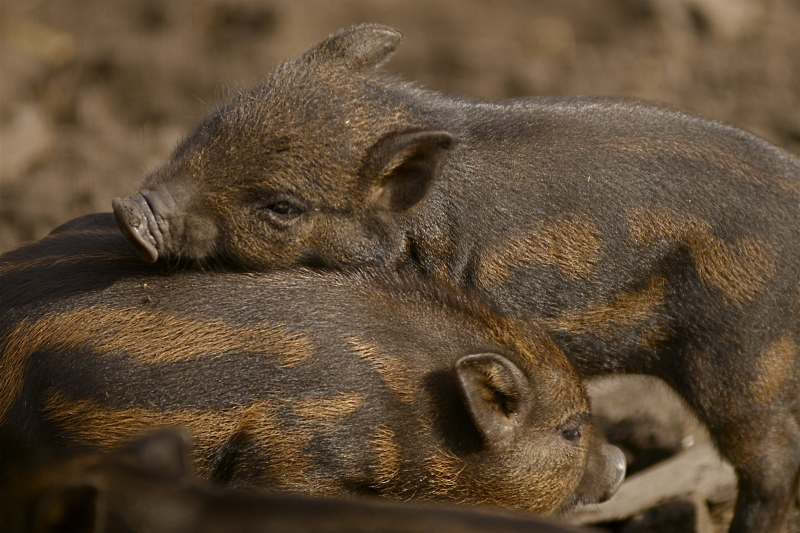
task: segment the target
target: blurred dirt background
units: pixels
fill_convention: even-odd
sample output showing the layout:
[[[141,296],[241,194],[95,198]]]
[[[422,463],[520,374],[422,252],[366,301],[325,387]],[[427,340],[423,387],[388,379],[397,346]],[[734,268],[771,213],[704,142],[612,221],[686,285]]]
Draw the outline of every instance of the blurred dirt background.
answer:
[[[251,85],[279,62],[343,26],[362,21],[386,23],[403,30],[406,40],[386,69],[434,89],[489,98],[529,95],[586,94],[629,95],[659,100],[748,129],[795,153],[800,153],[800,0],[170,0],[0,0],[0,252],[44,234],[60,222],[87,212],[109,210],[111,197],[130,195],[147,172],[167,157],[175,142],[230,90]]]
[[[44,234],[60,223],[84,213],[110,210],[111,198],[131,194],[144,176],[167,157],[178,139],[231,91],[250,86],[279,62],[341,27],[368,20],[392,25],[405,32],[404,44],[385,69],[433,89],[488,98],[534,95],[624,95],[655,99],[747,129],[800,156],[800,0],[119,0],[0,0],[0,253]],[[694,446],[694,432],[684,414],[664,413],[678,404],[669,399],[656,401],[656,414],[644,414],[639,400],[633,413],[606,406],[608,430],[621,442],[627,439],[632,460],[648,464]],[[665,515],[651,510],[608,524],[616,531],[715,531],[730,518],[730,494],[716,489],[715,496],[696,498],[661,501],[654,508],[666,508]],[[607,396],[626,394],[615,385],[600,387],[599,406]],[[652,385],[637,392],[651,394]]]

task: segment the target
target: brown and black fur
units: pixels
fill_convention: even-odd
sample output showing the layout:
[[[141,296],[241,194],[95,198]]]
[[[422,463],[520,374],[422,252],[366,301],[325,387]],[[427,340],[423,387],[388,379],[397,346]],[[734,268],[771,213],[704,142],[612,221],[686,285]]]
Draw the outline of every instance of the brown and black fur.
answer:
[[[228,265],[249,271],[297,265],[372,265],[393,270],[416,269],[440,281],[483,290],[504,310],[548,324],[556,340],[582,375],[635,372],[659,376],[676,389],[709,427],[722,454],[737,468],[740,492],[731,532],[752,533],[777,530],[796,492],[800,470],[800,436],[798,396],[800,325],[800,163],[798,159],[742,130],[648,102],[608,98],[536,98],[494,102],[452,97],[426,91],[374,72],[401,40],[398,32],[382,26],[364,25],[342,30],[271,73],[261,85],[230,100],[179,146],[172,159],[145,180],[141,193],[114,203],[119,224],[145,259]]]
[[[321,495],[370,494],[400,499],[442,500],[498,506],[545,514],[566,509],[581,501],[600,501],[614,492],[625,472],[621,452],[595,436],[584,390],[564,355],[541,330],[509,321],[475,299],[411,276],[301,270],[262,274],[178,272],[140,262],[107,214],[67,224],[43,240],[0,256],[0,437],[0,469],[41,454],[109,448],[141,432],[164,426],[186,426],[197,443],[193,461],[202,477],[233,486],[254,486]]]
[[[576,533],[588,531],[525,515],[486,509],[482,510],[451,506],[387,501],[374,498],[347,498],[317,497],[279,492],[257,492],[252,490],[216,488],[198,479],[191,468],[191,446],[187,434],[176,428],[167,428],[135,438],[105,453],[83,453],[61,460],[32,465],[17,465],[12,476],[0,481],[0,528],[5,533],[245,533],[250,532],[291,533],[437,533],[444,531],[462,533]]]

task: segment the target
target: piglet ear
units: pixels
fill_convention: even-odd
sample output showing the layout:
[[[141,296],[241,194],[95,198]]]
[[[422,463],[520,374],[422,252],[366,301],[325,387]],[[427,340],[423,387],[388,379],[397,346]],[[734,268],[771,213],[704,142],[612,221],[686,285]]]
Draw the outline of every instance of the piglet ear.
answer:
[[[449,151],[457,142],[457,138],[451,133],[441,130],[423,130],[390,134],[374,145],[369,151],[362,173],[364,179],[372,183],[373,188],[368,200],[372,207],[393,211],[400,211],[408,209],[424,198],[441,167]]]
[[[376,24],[359,24],[340,30],[314,46],[304,53],[301,58],[311,63],[324,64],[336,64],[357,71],[363,71],[375,69],[388,60],[397,47],[402,38],[402,33],[390,27]]]
[[[499,443],[507,440],[515,434],[531,405],[531,393],[529,381],[519,368],[503,356],[492,353],[466,355],[456,362],[456,374],[468,409],[477,427],[489,443]]]

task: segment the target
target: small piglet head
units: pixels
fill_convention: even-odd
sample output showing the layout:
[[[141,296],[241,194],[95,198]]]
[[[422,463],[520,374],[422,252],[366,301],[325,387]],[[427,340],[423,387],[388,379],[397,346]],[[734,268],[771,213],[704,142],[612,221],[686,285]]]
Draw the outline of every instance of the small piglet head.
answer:
[[[607,443],[592,424],[588,402],[576,375],[558,364],[524,370],[505,358],[495,354],[474,354],[462,357],[456,364],[456,374],[468,409],[476,427],[483,436],[485,446],[475,469],[475,478],[492,482],[480,481],[470,488],[472,497],[478,502],[547,514],[570,509],[579,503],[597,503],[607,500],[615,493],[625,477],[625,457],[619,449]],[[551,343],[550,352],[564,356]]]
[[[386,264],[405,248],[402,226],[409,212],[424,198],[449,150],[456,144],[456,138],[413,111],[414,100],[403,96],[373,72],[392,54],[402,36],[394,29],[370,24],[343,29],[275,70],[257,88],[239,95],[206,118],[177,148],[168,162],[146,178],[140,191],[125,199],[114,199],[113,208],[119,227],[144,260],[188,261],[195,263],[220,262],[246,269],[265,269],[302,264],[311,265]]]

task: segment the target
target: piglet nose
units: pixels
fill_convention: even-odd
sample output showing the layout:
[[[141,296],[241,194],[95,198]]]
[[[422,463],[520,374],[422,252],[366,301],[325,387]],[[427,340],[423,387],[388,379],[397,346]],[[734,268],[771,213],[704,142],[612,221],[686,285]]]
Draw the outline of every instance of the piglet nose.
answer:
[[[600,497],[599,502],[607,501],[615,494],[621,485],[625,478],[626,470],[627,466],[625,457],[622,451],[614,445],[607,445],[608,462],[609,478],[611,482],[604,493]]]
[[[112,204],[115,219],[122,233],[143,260],[149,263],[155,262],[159,256],[156,239],[152,231],[152,226],[156,226],[153,214],[143,196],[139,193],[125,199],[117,198],[113,199]],[[153,219],[151,224],[148,219]]]

